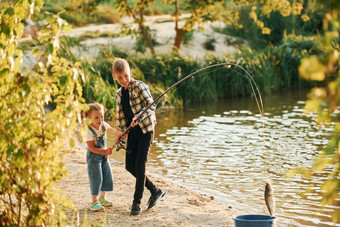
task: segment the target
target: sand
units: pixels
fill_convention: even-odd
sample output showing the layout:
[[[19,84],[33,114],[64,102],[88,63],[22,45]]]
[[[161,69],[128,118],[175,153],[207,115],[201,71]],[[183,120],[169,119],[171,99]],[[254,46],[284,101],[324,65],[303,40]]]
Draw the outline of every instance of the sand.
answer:
[[[222,28],[226,25],[223,22],[217,21],[206,23],[200,29],[196,26],[193,28],[194,32],[191,40],[186,44],[182,44],[179,51],[180,55],[194,59],[198,61],[203,60],[208,55],[212,55],[218,57],[225,57],[228,52],[230,54],[238,52],[235,46],[227,44],[236,38],[214,31],[214,28]],[[80,44],[87,48],[74,49],[74,53],[79,56],[91,58],[98,55],[101,50],[102,52],[102,44],[107,47],[114,46],[131,55],[138,55],[142,57],[149,56],[152,56],[148,47],[145,53],[136,52],[135,48],[136,38],[130,35],[125,36],[115,37],[104,37],[88,39],[81,42]],[[157,45],[154,46],[156,54],[171,54],[175,36],[175,26],[170,15],[162,15],[158,16],[145,16],[145,25],[150,27],[153,32]],[[73,37],[78,37],[88,32],[94,32],[98,33],[111,32],[119,34],[121,30],[121,24],[103,24],[101,25],[91,25],[84,27],[75,28],[70,32],[64,34]],[[215,51],[209,51],[204,48],[204,43],[214,38]],[[130,25],[137,29],[137,25],[133,23],[132,19],[128,17],[121,18],[122,23]],[[180,25],[181,27],[185,21],[180,21]],[[190,16],[188,15],[182,15],[183,18]]]
[[[160,189],[167,193],[152,209],[146,210],[147,202],[150,195],[149,191],[145,189],[141,205],[143,210],[142,214],[135,216],[130,214],[130,207],[132,203],[134,190],[135,180],[131,174],[125,170],[124,163],[119,163],[110,158],[111,165],[114,181],[114,188],[113,192],[108,192],[106,198],[114,203],[113,207],[106,208],[105,212],[97,212],[88,210],[91,202],[89,183],[87,175],[87,168],[85,156],[86,152],[84,146],[77,146],[71,153],[67,155],[66,162],[66,167],[68,170],[68,176],[63,178],[56,186],[60,188],[65,192],[67,196],[75,205],[79,213],[79,224],[90,221],[93,223],[102,224],[109,226],[211,226],[234,226],[234,222],[232,218],[241,212],[214,199],[214,197],[203,194],[199,194],[181,186],[165,181],[158,177],[154,177],[152,172],[147,170],[147,174]]]

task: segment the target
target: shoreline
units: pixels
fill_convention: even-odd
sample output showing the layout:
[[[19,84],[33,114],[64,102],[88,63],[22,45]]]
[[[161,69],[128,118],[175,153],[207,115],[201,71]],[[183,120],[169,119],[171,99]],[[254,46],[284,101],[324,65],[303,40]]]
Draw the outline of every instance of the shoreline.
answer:
[[[91,199],[87,171],[86,158],[85,160],[86,151],[83,147],[77,146],[66,157],[66,168],[68,171],[68,175],[58,182],[56,186],[64,191],[67,197],[73,202],[79,213],[79,221],[81,226],[86,221],[90,221],[94,224],[100,224],[106,226],[130,226],[134,225],[151,226],[235,226],[232,218],[241,212],[220,202],[215,200],[213,196],[209,196],[192,191],[174,183],[163,180],[160,176],[154,177],[150,171],[147,174],[155,183],[160,188],[167,193],[154,208],[146,211],[146,205],[150,195],[149,191],[145,188],[141,206],[143,211],[140,215],[134,216],[130,215],[130,208],[133,198],[135,180],[131,174],[126,171],[123,163],[119,163],[111,158],[110,161],[113,174],[114,184],[114,191],[106,193],[106,198],[113,202],[113,206],[108,208],[103,212],[94,212],[89,210]]]

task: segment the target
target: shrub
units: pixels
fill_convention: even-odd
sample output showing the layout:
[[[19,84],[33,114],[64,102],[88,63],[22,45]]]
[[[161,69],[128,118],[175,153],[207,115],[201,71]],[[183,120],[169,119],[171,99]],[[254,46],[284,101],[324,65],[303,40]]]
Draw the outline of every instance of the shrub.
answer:
[[[44,19],[49,26],[44,27],[38,40],[39,46],[34,51],[38,63],[31,69],[21,69],[22,51],[17,48],[18,41],[21,37],[23,28],[22,20],[32,12],[39,11],[42,3],[38,1],[35,6],[35,10],[30,11],[31,1],[24,0],[19,3],[0,10],[2,15],[7,19],[2,22],[0,44],[3,54],[0,63],[0,73],[1,77],[0,86],[0,164],[0,217],[0,226],[7,226],[55,226],[66,222],[65,209],[73,209],[72,203],[68,201],[60,190],[56,190],[55,185],[66,173],[63,162],[64,155],[74,144],[75,131],[71,130],[77,127],[81,118],[81,111],[86,108],[82,95],[82,91],[80,83],[81,73],[79,64],[58,56],[58,35],[65,27],[65,22],[56,16],[47,13]],[[47,108],[48,104],[54,104],[52,109]]]

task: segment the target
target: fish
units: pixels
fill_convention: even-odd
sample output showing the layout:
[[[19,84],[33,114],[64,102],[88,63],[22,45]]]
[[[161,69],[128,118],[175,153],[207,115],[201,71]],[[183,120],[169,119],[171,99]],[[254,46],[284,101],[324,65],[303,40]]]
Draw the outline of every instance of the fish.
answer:
[[[270,183],[268,182],[266,182],[264,196],[265,202],[269,212],[272,217],[275,216],[275,202],[273,190]]]

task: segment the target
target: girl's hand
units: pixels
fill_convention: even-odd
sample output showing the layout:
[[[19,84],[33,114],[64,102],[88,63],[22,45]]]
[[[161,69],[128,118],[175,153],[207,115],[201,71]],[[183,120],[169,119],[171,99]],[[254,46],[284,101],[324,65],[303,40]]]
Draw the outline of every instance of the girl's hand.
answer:
[[[107,156],[112,154],[112,148],[108,148],[107,150],[106,148],[105,155]]]
[[[119,140],[125,140],[127,136],[127,135],[126,133],[123,137],[124,132],[119,132],[118,136],[116,137],[115,144],[118,144],[119,142]]]

